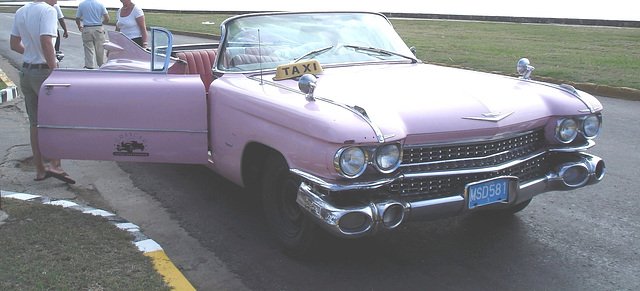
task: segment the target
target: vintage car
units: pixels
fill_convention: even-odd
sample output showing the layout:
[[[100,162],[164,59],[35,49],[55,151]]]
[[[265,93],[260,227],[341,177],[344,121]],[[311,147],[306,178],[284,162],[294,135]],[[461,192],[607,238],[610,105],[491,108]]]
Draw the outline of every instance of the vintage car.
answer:
[[[312,253],[318,234],[327,233],[346,238],[369,236],[396,228],[407,221],[430,220],[478,212],[509,215],[525,208],[536,195],[550,191],[575,189],[601,181],[606,170],[602,159],[587,153],[601,129],[603,105],[595,98],[570,86],[550,84],[529,79],[533,66],[524,58],[516,66],[522,77],[504,76],[422,63],[396,33],[387,17],[377,13],[334,12],[249,14],[232,17],[221,24],[221,42],[174,46],[170,31],[153,27],[151,49],[144,50],[119,33],[111,32],[106,46],[110,59],[98,70],[56,69],[42,87],[38,129],[44,155],[52,157],[117,161],[203,164],[229,180],[261,195],[268,224],[285,251],[295,257]],[[136,151],[121,152],[125,144],[137,144]]]

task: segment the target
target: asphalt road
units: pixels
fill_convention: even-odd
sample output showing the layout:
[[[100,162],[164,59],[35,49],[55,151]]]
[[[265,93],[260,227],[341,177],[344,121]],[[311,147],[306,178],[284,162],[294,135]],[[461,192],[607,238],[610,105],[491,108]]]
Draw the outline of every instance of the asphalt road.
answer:
[[[576,191],[547,193],[535,198],[528,208],[510,220],[494,220],[471,216],[430,222],[407,224],[390,233],[372,238],[353,240],[326,239],[321,258],[312,262],[295,261],[281,253],[268,232],[260,206],[252,195],[201,166],[161,164],[145,164],[80,161],[65,161],[67,168],[79,182],[74,191],[77,198],[99,208],[106,208],[141,226],[145,233],[161,244],[175,263],[199,290],[233,290],[245,288],[253,290],[381,290],[385,289],[456,290],[640,290],[640,197],[635,191],[640,188],[640,147],[638,143],[640,102],[600,97],[605,107],[603,131],[591,152],[604,158],[607,165],[607,175],[601,183]],[[63,51],[67,55],[61,67],[82,67],[82,51],[79,36],[73,33],[68,40],[63,40]],[[14,65],[20,62],[8,47],[10,16],[0,13],[0,44],[0,53]],[[22,184],[25,191],[47,191]],[[190,39],[184,41],[205,42],[209,40]]]

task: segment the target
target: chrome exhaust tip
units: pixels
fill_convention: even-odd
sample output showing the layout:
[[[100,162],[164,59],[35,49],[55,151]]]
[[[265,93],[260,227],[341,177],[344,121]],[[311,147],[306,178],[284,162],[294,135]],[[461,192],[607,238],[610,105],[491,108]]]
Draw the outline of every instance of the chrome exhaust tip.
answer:
[[[387,229],[391,229],[396,227],[401,224],[404,219],[406,210],[407,208],[400,203],[396,202],[386,202],[377,204],[378,210],[378,215],[382,223],[382,226]]]
[[[589,175],[590,171],[585,163],[566,163],[559,166],[557,171],[559,176],[564,184],[569,187],[574,188],[580,187],[585,185],[589,179]]]
[[[363,202],[360,206],[342,207],[333,204],[329,201],[324,199],[323,195],[313,191],[312,185],[302,182],[298,190],[296,201],[303,210],[318,222],[321,227],[333,234],[340,237],[361,237],[374,234],[382,230],[386,230],[395,228],[402,223],[409,211],[409,206],[398,201],[388,200]]]
[[[347,234],[355,234],[367,232],[372,226],[372,218],[367,214],[362,212],[356,211],[350,212],[346,211],[341,213],[342,214],[340,218],[339,217],[336,224],[342,233]]]
[[[606,170],[606,166],[604,160],[598,157],[591,155],[589,155],[585,157],[585,161],[588,165],[590,169],[594,181],[592,182],[597,182],[601,181],[604,177]]]
[[[357,237],[364,236],[373,231],[375,232],[375,222],[373,218],[374,214],[370,205],[366,205],[359,207],[342,208],[335,206],[324,200],[312,190],[311,186],[303,182],[300,186],[296,200],[299,206],[318,222],[320,226],[331,233],[340,237]]]

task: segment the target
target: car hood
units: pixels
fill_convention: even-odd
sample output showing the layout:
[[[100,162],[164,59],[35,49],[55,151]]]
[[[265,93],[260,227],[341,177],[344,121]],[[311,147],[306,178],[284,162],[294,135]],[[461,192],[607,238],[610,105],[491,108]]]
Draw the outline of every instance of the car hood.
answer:
[[[324,73],[317,76],[316,102],[322,102],[323,98],[348,105],[362,107],[373,124],[381,129],[383,135],[390,139],[397,139],[411,137],[414,142],[434,142],[492,136],[508,132],[521,131],[542,127],[551,116],[586,114],[582,112],[589,108],[601,110],[602,106],[594,97],[581,91],[580,98],[556,86],[504,76],[425,64],[394,64],[388,65],[361,66],[324,69]]]

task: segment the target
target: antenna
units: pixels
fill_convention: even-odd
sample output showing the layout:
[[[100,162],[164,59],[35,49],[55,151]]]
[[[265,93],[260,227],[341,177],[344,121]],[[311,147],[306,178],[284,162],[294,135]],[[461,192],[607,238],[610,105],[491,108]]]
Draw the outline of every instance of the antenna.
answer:
[[[258,52],[259,56],[260,72],[260,85],[263,85],[263,66],[262,62],[263,62],[261,46],[261,39],[260,30],[258,27]]]

